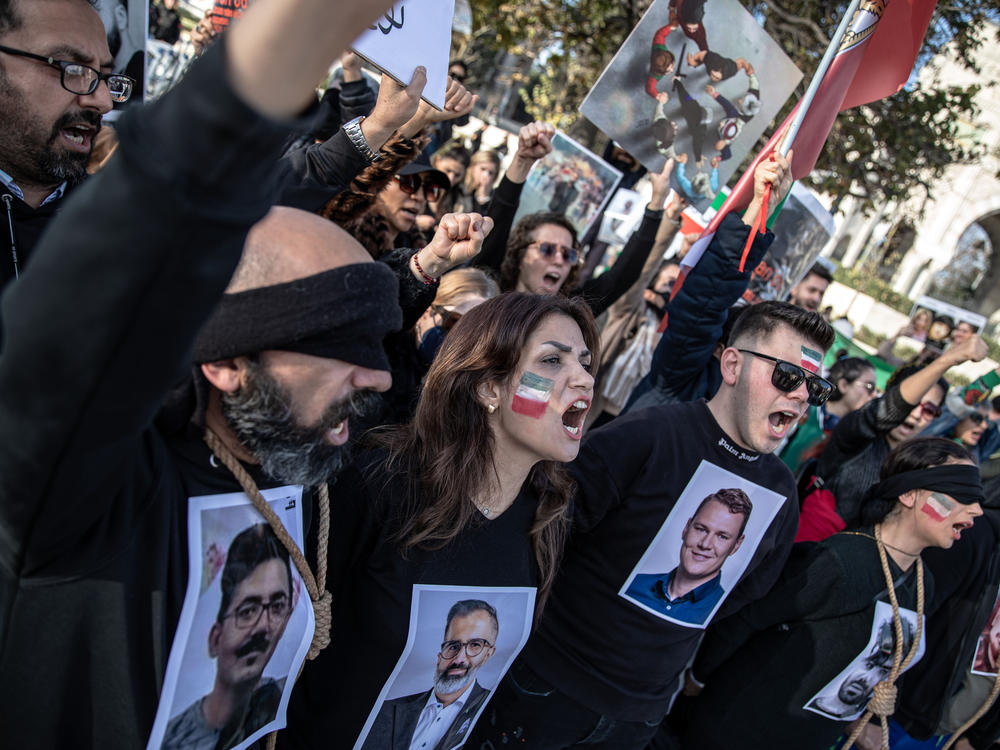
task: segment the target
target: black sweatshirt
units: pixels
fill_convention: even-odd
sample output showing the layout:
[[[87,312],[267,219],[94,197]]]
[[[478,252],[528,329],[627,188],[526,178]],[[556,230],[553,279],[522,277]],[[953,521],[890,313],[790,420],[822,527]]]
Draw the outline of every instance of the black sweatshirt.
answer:
[[[692,668],[695,678],[706,686],[695,702],[685,743],[709,750],[727,750],[736,746],[750,750],[781,748],[825,750],[842,734],[848,720],[840,721],[803,709],[818,693],[842,675],[842,671],[864,652],[871,638],[877,602],[888,602],[887,587],[871,528],[853,532],[843,532],[818,543],[797,544],[778,582],[767,596],[710,627]],[[916,565],[904,573],[888,559],[900,607],[916,611]],[[925,574],[926,601],[932,598],[932,576]]]
[[[904,401],[898,385],[887,389],[885,394],[841,419],[832,433],[828,444],[818,461],[816,473],[824,480],[824,487],[835,495],[837,512],[849,528],[860,523],[861,502],[867,489],[877,483],[882,462],[891,449],[885,437],[892,429],[904,422],[915,406]]]
[[[272,204],[274,162],[291,128],[264,119],[237,98],[225,78],[225,37],[199,59],[177,89],[148,106],[130,111],[120,120],[118,152],[106,168],[79,188],[43,237],[28,272],[6,290],[2,300],[6,343],[0,358],[0,680],[0,722],[9,748],[145,748],[187,582],[186,497],[239,490],[228,470],[212,468],[207,448],[197,441],[170,446],[151,424],[165,393],[185,375],[194,334],[211,313],[237,265],[249,229]]]
[[[951,701],[969,673],[979,638],[990,616],[1000,582],[1000,507],[987,507],[971,528],[966,530],[950,549],[928,549],[923,555],[927,569],[933,573],[935,584],[935,613],[927,619],[927,652],[933,656],[923,660],[899,681],[900,697],[894,717],[910,735],[918,739],[927,739],[936,734]],[[1000,706],[995,704],[967,734],[974,747],[984,750],[1000,737]]]
[[[589,433],[571,470],[578,484],[573,532],[560,571],[537,630],[521,657],[537,673],[569,697],[595,711],[625,721],[646,721],[662,719],[679,684],[679,678],[701,639],[703,630],[662,619],[618,594],[699,469],[722,470],[779,494],[780,502],[755,551],[748,539],[740,551],[753,555],[739,582],[718,611],[721,617],[764,595],[776,580],[791,547],[798,520],[792,475],[776,457],[741,450],[720,428],[704,401],[647,408],[631,413]],[[693,498],[688,494],[672,520],[684,524],[704,495]],[[713,485],[713,490],[733,486],[729,478]],[[676,564],[677,556],[663,562],[664,573]]]
[[[582,296],[590,307],[595,317],[600,315],[629,290],[638,279],[648,256],[652,249],[663,211],[646,209],[641,223],[629,239],[616,262],[607,272],[596,278],[590,278],[579,287],[568,291],[572,295]],[[481,252],[474,260],[475,266],[493,269],[498,275],[506,253],[508,239],[524,185],[523,183],[514,183],[504,177],[492,197],[487,213],[495,222],[493,230],[485,240]]]
[[[328,586],[334,598],[333,641],[317,659],[307,663],[293,693],[289,709],[288,727],[279,737],[280,747],[309,748],[352,748],[407,642],[414,584],[482,587],[480,595],[460,594],[457,599],[490,599],[489,587],[536,587],[537,567],[529,535],[538,500],[526,486],[510,508],[494,520],[481,519],[440,550],[415,549],[403,555],[395,538],[407,513],[419,504],[419,491],[403,472],[386,470],[383,451],[365,455],[361,469],[350,468],[341,473],[332,491],[336,499],[330,544]],[[497,645],[517,643],[522,631],[514,632],[506,622]],[[444,615],[429,624],[444,633]],[[426,688],[430,688],[434,674],[427,673]]]

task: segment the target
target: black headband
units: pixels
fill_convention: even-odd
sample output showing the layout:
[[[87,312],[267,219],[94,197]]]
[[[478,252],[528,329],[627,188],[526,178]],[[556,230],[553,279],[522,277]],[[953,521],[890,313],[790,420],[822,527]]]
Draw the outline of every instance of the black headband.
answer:
[[[383,263],[371,262],[348,265],[285,283],[224,295],[212,315],[200,331],[194,344],[193,361],[199,364],[270,350],[291,351],[339,360],[376,370],[389,370],[389,364],[381,343],[387,333],[398,330],[402,324],[402,314],[398,301],[398,281],[394,272]]]
[[[896,498],[910,490],[921,489],[944,493],[962,504],[982,503],[984,499],[979,467],[966,464],[948,464],[939,466],[896,474],[873,486],[869,491],[869,498]]]

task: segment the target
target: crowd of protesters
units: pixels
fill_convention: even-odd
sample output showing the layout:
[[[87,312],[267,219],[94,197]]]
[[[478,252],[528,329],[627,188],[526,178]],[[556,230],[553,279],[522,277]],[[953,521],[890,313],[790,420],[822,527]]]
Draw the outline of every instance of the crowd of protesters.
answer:
[[[258,0],[224,30],[204,18],[192,35],[200,54],[175,89],[103,126],[102,116],[137,94],[131,77],[115,73],[101,18],[89,0],[0,0],[0,516],[0,722],[9,748],[459,748],[872,748],[989,748],[999,740],[1000,497],[991,458],[1000,446],[1000,368],[954,390],[944,378],[957,366],[986,358],[986,342],[970,332],[896,370],[881,393],[869,359],[830,355],[836,332],[818,311],[831,275],[818,264],[783,302],[741,303],[752,273],[775,237],[750,229],[789,192],[794,151],[759,163],[749,207],[726,215],[698,264],[681,277],[679,263],[696,236],[680,236],[682,200],[669,189],[674,160],[647,176],[649,204],[611,268],[595,276],[574,222],[562,212],[516,215],[529,171],[552,151],[553,125],[523,125],[510,158],[458,133],[477,103],[464,62],[452,61],[443,110],[425,102],[423,67],[405,84],[367,70],[348,46],[390,3],[353,0]],[[169,45],[182,33],[176,1],[155,2],[149,31]],[[689,36],[697,30],[702,2],[683,0],[679,18]],[[221,508],[241,513],[243,532],[223,538]]]

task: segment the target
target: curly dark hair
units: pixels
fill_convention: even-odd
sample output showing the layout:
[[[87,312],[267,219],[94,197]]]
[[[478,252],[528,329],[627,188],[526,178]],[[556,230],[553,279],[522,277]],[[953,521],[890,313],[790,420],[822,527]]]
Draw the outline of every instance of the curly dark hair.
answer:
[[[578,243],[576,229],[563,214],[551,212],[540,212],[525,216],[514,226],[508,238],[506,254],[502,262],[500,273],[500,291],[511,291],[515,289],[520,272],[520,267],[528,246],[533,242],[535,230],[544,225],[549,224],[564,228],[570,233],[574,248]],[[559,292],[565,295],[575,288],[580,269],[577,264],[571,270]]]
[[[380,150],[382,158],[367,167],[356,176],[348,188],[333,196],[320,211],[320,215],[338,224],[358,240],[376,260],[393,249],[388,239],[388,223],[373,211],[376,197],[388,184],[402,167],[414,160],[429,140],[422,132],[410,140],[398,134],[392,136]]]

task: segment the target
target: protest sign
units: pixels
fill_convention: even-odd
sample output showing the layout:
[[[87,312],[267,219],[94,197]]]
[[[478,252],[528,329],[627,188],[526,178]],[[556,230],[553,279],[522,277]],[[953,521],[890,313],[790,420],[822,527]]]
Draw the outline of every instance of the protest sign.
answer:
[[[621,179],[622,173],[602,159],[562,133],[556,132],[552,140],[553,151],[535,164],[526,181],[514,222],[526,215],[538,212],[553,212],[563,214],[575,227],[578,239],[582,237],[595,219]]]
[[[580,111],[652,172],[661,171],[667,156],[676,156],[679,162],[671,178],[672,187],[700,210],[708,206],[763,132],[800,79],[802,74],[737,0],[655,0],[582,103]]]
[[[638,225],[642,218],[646,203],[640,194],[632,190],[618,189],[609,202],[605,211],[598,236],[598,240],[612,245],[625,243]]]
[[[427,82],[422,97],[438,109],[444,108],[447,83],[452,23],[456,0],[423,0],[419,3],[399,0],[353,43],[352,49],[363,58],[404,85],[409,83],[416,67],[423,65],[427,72]]]
[[[819,202],[810,190],[795,182],[781,210],[773,221],[772,228],[775,238],[763,259],[753,271],[748,288],[742,298],[752,304],[769,300],[785,300],[794,286],[806,275],[835,231],[833,217]]]

